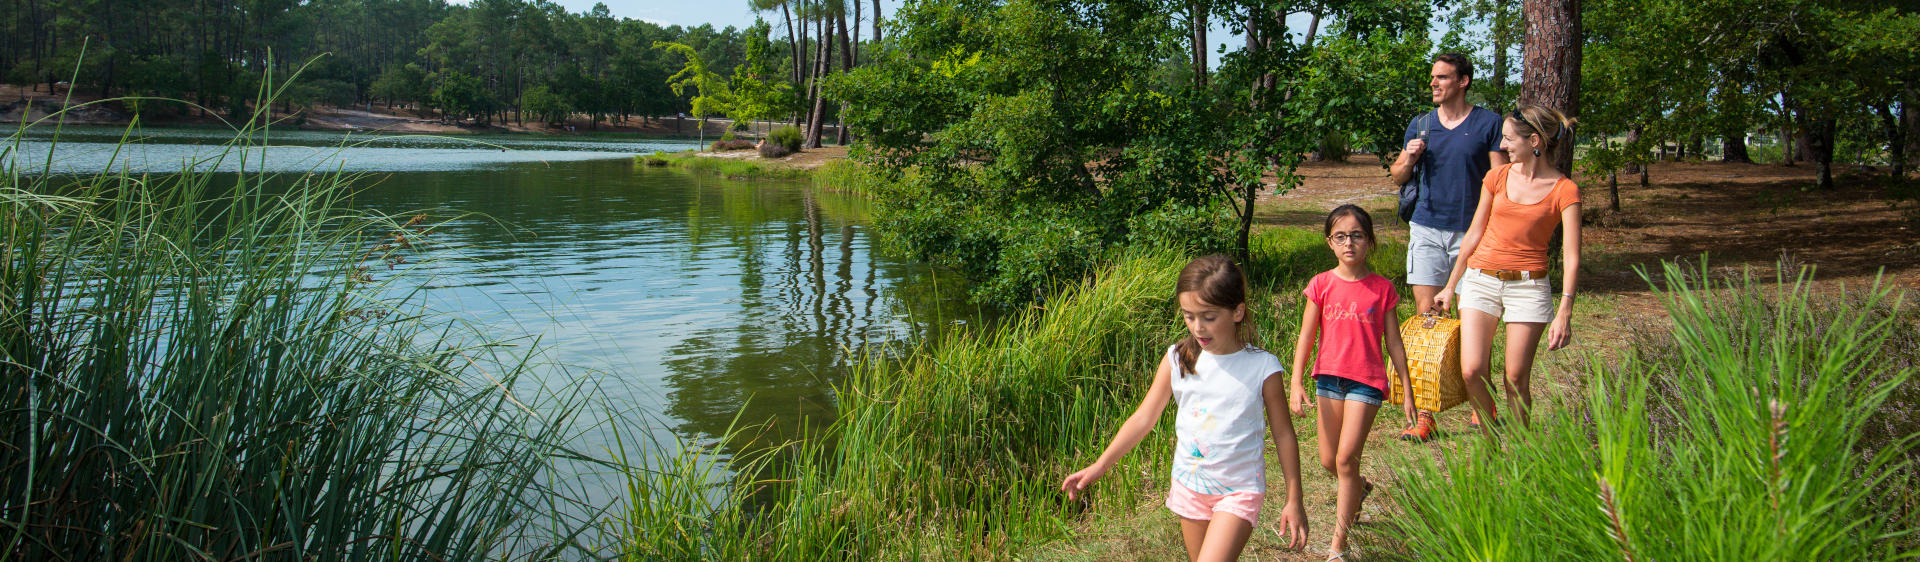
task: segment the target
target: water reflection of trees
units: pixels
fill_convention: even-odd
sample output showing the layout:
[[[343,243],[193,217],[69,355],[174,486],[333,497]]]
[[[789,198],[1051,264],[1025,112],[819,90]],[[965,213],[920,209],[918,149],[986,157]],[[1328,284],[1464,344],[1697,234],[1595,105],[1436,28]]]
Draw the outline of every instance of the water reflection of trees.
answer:
[[[794,436],[803,422],[817,426],[833,421],[831,384],[840,380],[852,355],[867,347],[937,336],[938,325],[922,318],[953,318],[956,310],[931,311],[928,306],[944,306],[928,296],[937,293],[923,267],[896,263],[877,255],[875,242],[858,218],[835,213],[822,199],[838,196],[803,188],[775,192],[750,184],[712,180],[713,188],[699,190],[701,214],[756,219],[757,227],[726,229],[727,247],[735,248],[741,295],[723,314],[740,319],[738,325],[704,328],[671,346],[664,360],[670,392],[667,414],[682,421],[679,432],[710,437],[723,434],[744,407],[741,423],[770,425],[775,436]]]

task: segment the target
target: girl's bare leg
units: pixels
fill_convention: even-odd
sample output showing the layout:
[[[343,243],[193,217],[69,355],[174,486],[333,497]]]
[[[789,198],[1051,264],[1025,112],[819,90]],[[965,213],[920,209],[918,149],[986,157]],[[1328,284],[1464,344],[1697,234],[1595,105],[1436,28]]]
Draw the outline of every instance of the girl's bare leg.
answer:
[[[1203,545],[1197,556],[1189,555],[1198,562],[1228,562],[1237,560],[1253,531],[1252,523],[1228,514],[1216,512],[1211,524],[1207,526]]]
[[[1340,401],[1339,406],[1344,412],[1335,464],[1338,479],[1337,512],[1334,534],[1330,548],[1333,552],[1345,552],[1347,548],[1346,540],[1350,526],[1357,519],[1366,482],[1359,472],[1364,447],[1369,431],[1380,406],[1354,401]]]
[[[1210,526],[1210,521],[1185,518],[1181,516],[1180,521],[1184,541],[1189,560],[1191,562],[1197,561],[1203,549],[1204,542]]]

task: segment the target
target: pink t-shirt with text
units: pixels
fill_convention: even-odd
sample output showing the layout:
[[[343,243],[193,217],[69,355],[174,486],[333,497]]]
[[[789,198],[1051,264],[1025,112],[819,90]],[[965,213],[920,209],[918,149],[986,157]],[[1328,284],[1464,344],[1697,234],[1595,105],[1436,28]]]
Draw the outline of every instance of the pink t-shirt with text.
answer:
[[[1388,380],[1382,353],[1382,342],[1386,329],[1396,323],[1397,315],[1393,312],[1400,298],[1389,280],[1376,273],[1357,281],[1347,281],[1340,278],[1331,270],[1312,277],[1303,292],[1306,298],[1320,307],[1320,332],[1317,346],[1318,354],[1312,373],[1343,377],[1387,392]]]

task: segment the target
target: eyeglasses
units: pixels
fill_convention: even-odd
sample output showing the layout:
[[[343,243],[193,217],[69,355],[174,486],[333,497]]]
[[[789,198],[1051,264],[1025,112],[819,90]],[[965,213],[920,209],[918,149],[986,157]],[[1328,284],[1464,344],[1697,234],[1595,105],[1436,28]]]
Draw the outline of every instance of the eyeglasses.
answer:
[[[1369,240],[1369,237],[1363,232],[1355,232],[1350,233],[1346,232],[1335,233],[1328,237],[1334,244],[1343,245],[1355,244]]]

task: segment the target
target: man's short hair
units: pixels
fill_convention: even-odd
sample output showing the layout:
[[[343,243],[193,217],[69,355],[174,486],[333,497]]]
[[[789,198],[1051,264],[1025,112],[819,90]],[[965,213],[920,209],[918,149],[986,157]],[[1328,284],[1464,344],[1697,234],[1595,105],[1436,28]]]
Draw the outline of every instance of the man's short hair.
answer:
[[[1468,80],[1467,89],[1471,88],[1472,79],[1474,72],[1473,66],[1471,62],[1464,54],[1458,53],[1443,53],[1434,57],[1433,62],[1444,62],[1452,66],[1458,75]]]

